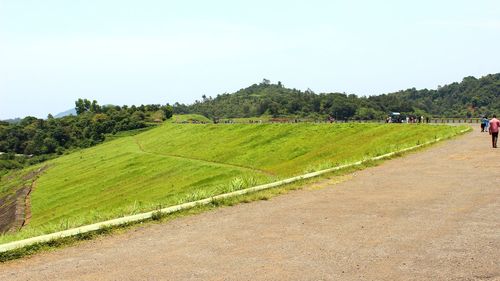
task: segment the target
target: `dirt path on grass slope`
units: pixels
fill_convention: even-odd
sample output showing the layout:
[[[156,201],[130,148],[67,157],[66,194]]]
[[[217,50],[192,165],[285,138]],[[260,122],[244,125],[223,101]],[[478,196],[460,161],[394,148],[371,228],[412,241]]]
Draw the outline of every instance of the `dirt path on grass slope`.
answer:
[[[205,159],[189,157],[171,154],[150,152],[145,150],[142,145],[138,139],[134,137],[134,140],[140,151],[144,153],[153,155],[180,159],[193,161],[198,162],[204,164],[216,165],[222,167],[241,169],[252,171],[258,173],[264,174],[270,176],[275,176],[275,174],[269,171],[258,169],[252,167],[234,164],[218,162],[216,161],[205,160]]]
[[[35,189],[37,178],[46,170],[48,166],[43,166],[37,170],[26,173],[22,177],[24,184],[18,187],[13,193],[0,198],[0,233],[11,231],[16,231],[27,224],[28,224],[31,217],[31,207],[30,194]],[[28,185],[26,181],[32,181]],[[4,180],[12,180],[8,178]]]
[[[0,280],[500,280],[500,149],[492,150],[487,135],[476,131],[435,146],[424,151],[389,161],[380,166],[357,172],[350,180],[318,190],[305,189],[263,201],[215,210],[199,215],[181,218],[168,223],[147,226],[118,235],[104,238],[22,260],[0,264]]]

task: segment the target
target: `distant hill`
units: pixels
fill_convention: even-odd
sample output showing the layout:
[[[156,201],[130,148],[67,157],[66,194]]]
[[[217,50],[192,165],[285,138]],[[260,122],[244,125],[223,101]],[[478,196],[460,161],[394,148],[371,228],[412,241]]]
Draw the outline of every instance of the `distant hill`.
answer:
[[[21,122],[22,119],[20,118],[15,118],[11,119],[2,120],[0,121],[6,122],[10,124],[16,124],[20,122]]]
[[[69,109],[63,112],[59,113],[54,116],[56,118],[61,118],[63,117],[72,115],[75,116],[77,115],[76,108],[71,108],[73,109]],[[105,104],[104,107],[112,107],[116,105],[110,104]]]
[[[59,113],[54,116],[56,118],[60,118],[71,115],[77,116],[75,108],[73,108],[68,110],[67,110],[63,112]]]
[[[261,83],[240,90],[232,94],[222,94],[214,98],[203,96],[201,100],[189,105],[174,103],[174,113],[192,113],[201,114],[208,117],[226,117],[230,118],[259,116],[264,114],[275,116],[286,115],[303,116],[324,118],[329,115],[339,119],[382,119],[390,112],[394,111],[412,115],[416,115],[452,117],[477,117],[500,112],[500,73],[483,76],[479,79],[471,76],[465,77],[462,81],[449,84],[431,90],[427,89],[418,90],[414,88],[391,93],[368,97],[360,97],[343,93],[326,93],[316,94],[310,90],[304,91],[284,87],[280,82],[273,84],[266,79]]]

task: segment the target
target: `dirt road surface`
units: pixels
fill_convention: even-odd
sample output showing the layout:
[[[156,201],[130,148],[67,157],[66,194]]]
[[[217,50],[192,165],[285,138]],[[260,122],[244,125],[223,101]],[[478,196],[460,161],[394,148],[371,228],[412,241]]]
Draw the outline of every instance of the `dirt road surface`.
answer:
[[[198,215],[178,219],[167,223],[146,226],[121,234],[103,238],[21,260],[0,264],[0,280],[500,280],[500,149],[490,149],[489,136],[476,131],[416,153],[356,173],[348,180],[338,184],[323,182],[327,188],[297,191],[268,200],[219,209]]]

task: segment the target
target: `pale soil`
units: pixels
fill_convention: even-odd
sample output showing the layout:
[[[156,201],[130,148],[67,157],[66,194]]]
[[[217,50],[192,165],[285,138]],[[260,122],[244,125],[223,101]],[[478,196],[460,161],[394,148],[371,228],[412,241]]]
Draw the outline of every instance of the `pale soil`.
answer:
[[[270,200],[238,205],[178,219],[167,223],[146,226],[121,234],[103,238],[21,260],[0,264],[0,280],[500,280],[500,149],[492,150],[488,135],[476,131],[422,151],[358,172],[349,180],[336,184],[326,182],[326,188],[296,191]]]

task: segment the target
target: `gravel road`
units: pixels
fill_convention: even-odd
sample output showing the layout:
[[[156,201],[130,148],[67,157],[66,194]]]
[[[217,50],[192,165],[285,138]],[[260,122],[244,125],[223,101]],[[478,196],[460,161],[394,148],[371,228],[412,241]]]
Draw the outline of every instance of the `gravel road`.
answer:
[[[476,131],[426,149],[353,174],[348,180],[335,184],[328,180],[321,182],[322,189],[308,188],[263,201],[223,208],[161,224],[155,224],[137,228],[125,233],[102,238],[20,260],[0,264],[0,280],[500,280],[500,149],[490,149],[489,135]]]

